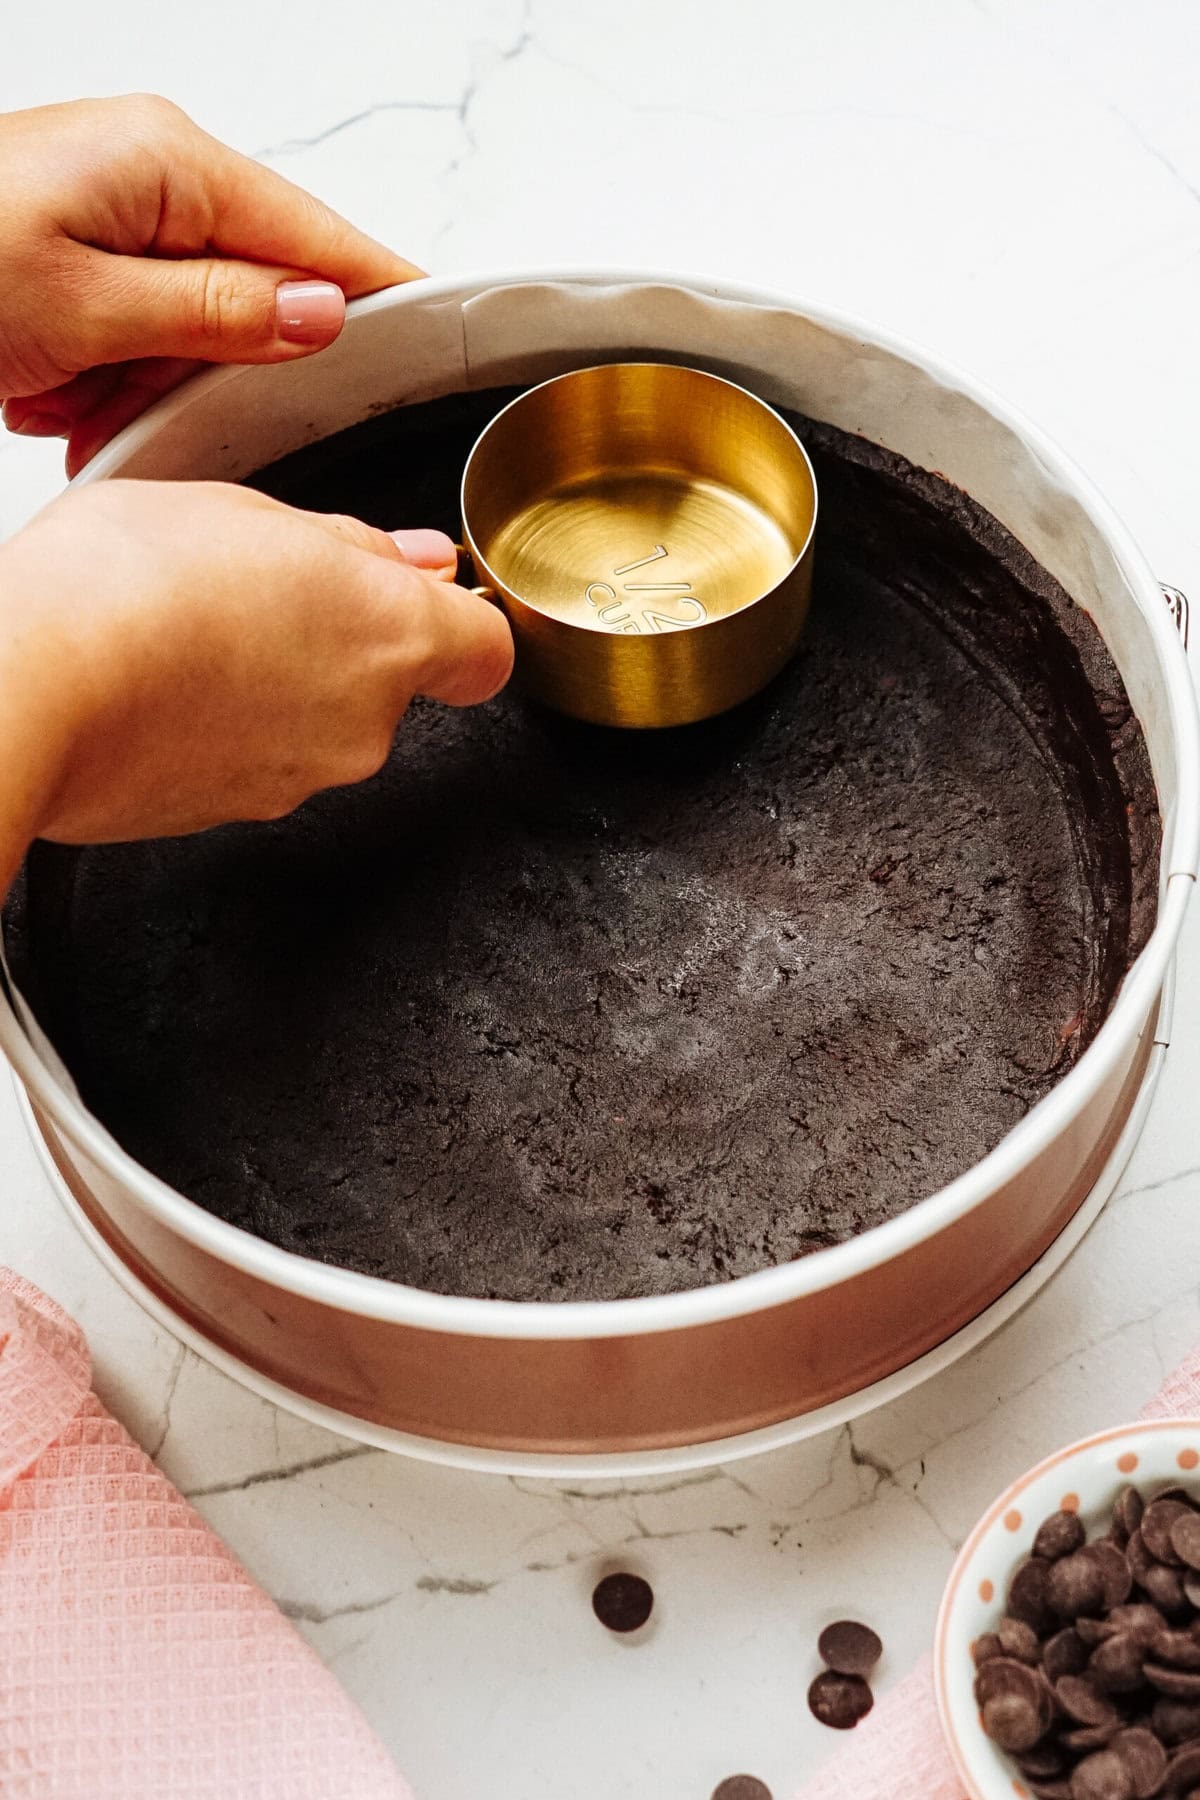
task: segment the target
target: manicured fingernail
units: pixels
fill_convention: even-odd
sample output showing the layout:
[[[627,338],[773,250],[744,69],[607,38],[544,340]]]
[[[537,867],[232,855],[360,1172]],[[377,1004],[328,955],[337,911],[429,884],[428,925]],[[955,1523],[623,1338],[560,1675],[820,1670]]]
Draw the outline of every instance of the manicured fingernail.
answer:
[[[407,561],[415,566],[430,570],[452,569],[456,567],[457,555],[454,543],[448,535],[438,530],[422,528],[418,529],[393,531],[389,534]]]
[[[277,328],[280,336],[290,342],[306,344],[326,343],[336,336],[344,323],[346,306],[344,294],[335,284],[316,281],[287,281],[278,285],[276,292]]]
[[[35,437],[51,437],[63,435],[68,429],[67,422],[58,416],[40,413],[33,413],[26,416],[17,423],[9,425],[8,429],[14,434]]]

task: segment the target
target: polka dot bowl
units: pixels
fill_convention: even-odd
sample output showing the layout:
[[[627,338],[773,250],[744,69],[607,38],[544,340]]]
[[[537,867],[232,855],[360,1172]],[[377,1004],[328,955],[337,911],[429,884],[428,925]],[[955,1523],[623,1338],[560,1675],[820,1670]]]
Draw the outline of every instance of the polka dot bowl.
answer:
[[[934,1678],[938,1707],[950,1752],[969,1800],[1021,1800],[1030,1793],[1011,1758],[986,1738],[973,1692],[975,1669],[971,1652],[973,1643],[1002,1617],[1008,1585],[1016,1566],[1029,1552],[1040,1522],[1059,1509],[1079,1512],[1090,1539],[1108,1530],[1114,1501],[1123,1486],[1134,1482],[1148,1498],[1157,1488],[1194,1483],[1200,1495],[1200,1419],[1172,1419],[1121,1426],[1079,1442],[1052,1455],[1014,1482],[992,1505],[968,1537],[954,1565],[941,1604],[935,1633]]]

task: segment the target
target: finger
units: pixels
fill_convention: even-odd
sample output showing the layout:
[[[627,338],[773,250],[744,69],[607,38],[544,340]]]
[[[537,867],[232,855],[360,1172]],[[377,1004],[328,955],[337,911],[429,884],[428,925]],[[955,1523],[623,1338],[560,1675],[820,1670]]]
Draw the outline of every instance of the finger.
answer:
[[[464,589],[426,576],[418,588],[397,597],[406,637],[414,652],[410,672],[413,692],[455,706],[475,705],[489,699],[505,685],[513,671],[513,641],[507,620],[498,607]]]
[[[422,276],[419,267],[365,235],[320,201],[273,170],[246,157],[193,126],[188,141],[192,176],[204,187],[211,218],[209,241],[213,249],[225,257],[273,263],[323,276],[352,297]]]
[[[457,572],[457,551],[452,539],[441,531],[429,529],[407,529],[388,533],[407,561],[443,579],[452,580]]]
[[[403,555],[394,535],[380,531],[350,515],[307,515],[341,540],[400,567],[378,571],[380,597],[395,621],[398,644],[403,645],[404,703],[413,692],[453,705],[471,705],[490,698],[510,679],[513,663],[513,643],[507,620],[497,607],[470,592],[414,566]]]
[[[10,429],[19,430],[27,417],[58,421],[59,434],[65,434],[74,422],[90,413],[112,396],[122,381],[125,371],[118,365],[109,365],[89,370],[56,387],[39,392],[9,399],[4,405],[4,418]]]
[[[147,358],[185,358],[218,362],[268,363],[291,360],[327,346],[340,332],[346,315],[343,291],[332,282],[297,279],[289,268],[214,258],[165,259],[124,257],[80,247],[77,279],[89,296],[89,310],[82,329],[81,359],[92,364]]]
[[[203,366],[189,359],[173,358],[151,358],[125,365],[113,365],[111,370],[117,377],[115,388],[90,411],[85,412],[70,425],[66,462],[67,475],[72,478],[122,429]],[[75,379],[80,382],[111,371],[95,370]]]

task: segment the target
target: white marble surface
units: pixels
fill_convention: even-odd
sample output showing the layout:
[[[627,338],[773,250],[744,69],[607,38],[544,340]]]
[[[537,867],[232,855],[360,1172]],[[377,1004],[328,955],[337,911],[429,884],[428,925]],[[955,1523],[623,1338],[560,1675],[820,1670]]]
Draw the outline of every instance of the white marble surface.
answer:
[[[141,87],[170,93],[214,131],[269,160],[429,268],[584,261],[695,268],[777,286],[875,318],[956,358],[1025,407],[1084,464],[1127,518],[1161,576],[1200,597],[1195,411],[1200,400],[1200,7],[1183,0],[846,0],[835,6],[804,0],[572,0],[343,1],[335,10],[222,0],[184,9],[146,0],[5,9],[0,107]],[[1173,1041],[1150,1123],[1118,1196],[1063,1272],[1026,1312],[971,1358],[881,1412],[787,1452],[665,1484],[508,1481],[420,1467],[347,1444],[248,1395],[151,1324],[102,1271],[60,1213],[0,1080],[0,1257],[41,1283],[79,1317],[93,1341],[100,1391],[336,1668],[427,1800],[705,1799],[722,1775],[748,1769],[785,1797],[831,1748],[802,1706],[816,1630],[833,1608],[873,1618],[889,1645],[885,1678],[902,1672],[925,1644],[953,1548],[1003,1481],[1060,1441],[1132,1413],[1166,1368],[1200,1338],[1200,1152],[1193,1099],[1200,1068],[1200,911],[1184,937]],[[659,1594],[658,1626],[636,1647],[607,1638],[586,1603],[595,1572],[611,1557],[646,1570]],[[0,534],[13,529],[59,485],[55,448],[0,443]]]

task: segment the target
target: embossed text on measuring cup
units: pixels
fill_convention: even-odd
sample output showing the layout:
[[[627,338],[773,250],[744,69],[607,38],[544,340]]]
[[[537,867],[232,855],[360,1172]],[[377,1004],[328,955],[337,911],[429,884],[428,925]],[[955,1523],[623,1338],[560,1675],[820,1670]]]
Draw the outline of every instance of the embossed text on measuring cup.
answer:
[[[656,596],[653,600],[626,601],[607,581],[592,582],[585,590],[585,600],[596,612],[597,620],[608,630],[629,634],[686,628],[704,621],[709,615],[704,603],[691,591],[691,581],[659,582],[641,580],[622,582],[622,594]],[[649,555],[615,568],[609,572],[617,578],[632,574],[668,556],[668,548],[658,543]]]

